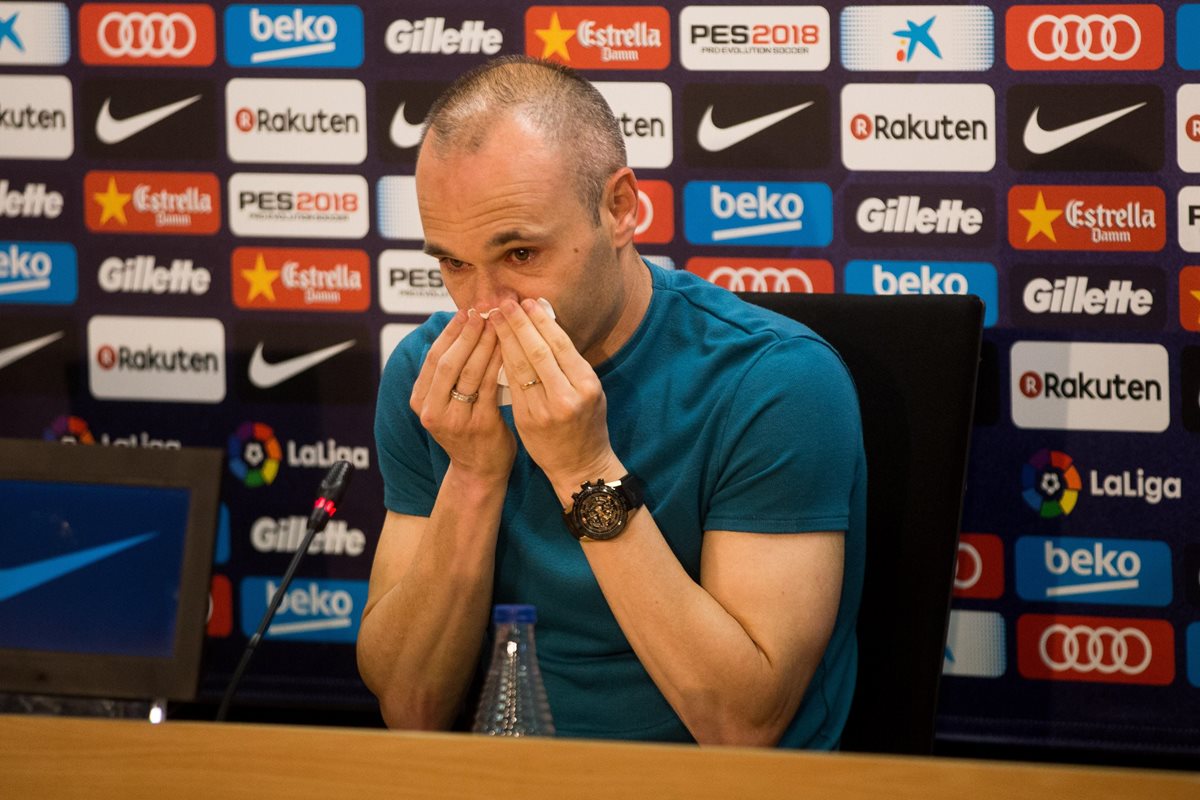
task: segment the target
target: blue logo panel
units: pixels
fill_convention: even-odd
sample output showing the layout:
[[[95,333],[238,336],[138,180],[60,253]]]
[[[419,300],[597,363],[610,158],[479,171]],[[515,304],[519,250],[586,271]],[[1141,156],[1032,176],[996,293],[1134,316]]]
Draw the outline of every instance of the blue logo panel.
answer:
[[[1020,537],[1015,545],[1017,594],[1024,600],[1051,602],[1167,607],[1172,599],[1171,551],[1166,543],[1158,541],[1069,537]]]
[[[0,241],[0,303],[41,304],[67,305],[75,303],[78,293],[77,260],[75,247],[67,243]]]
[[[978,296],[985,304],[984,326],[989,327],[996,325],[998,314],[998,291],[996,270],[992,264],[984,262],[896,261],[855,260],[847,263],[844,279],[844,292],[850,294],[892,295],[923,294],[928,295],[951,294],[972,294]]]
[[[684,192],[684,221],[686,238],[691,244],[769,246],[827,246],[832,240],[832,194],[828,185],[820,183],[762,182],[697,182],[688,182]]]
[[[360,617],[367,598],[367,581],[361,581],[296,578],[287,590],[276,614],[265,634],[265,638],[309,642],[354,643],[357,638]],[[279,578],[247,577],[241,583],[241,628],[246,637],[253,635],[279,584]]]
[[[1189,625],[1186,630],[1187,674],[1189,682],[1192,686],[1200,688],[1200,621]]]
[[[1188,4],[1180,7],[1177,12],[1176,25],[1177,58],[1180,68],[1191,70],[1200,70],[1200,4]]]
[[[226,60],[231,66],[270,68],[354,68],[362,65],[364,50],[364,24],[361,8],[349,5],[238,5],[227,7],[225,14],[225,42]]]

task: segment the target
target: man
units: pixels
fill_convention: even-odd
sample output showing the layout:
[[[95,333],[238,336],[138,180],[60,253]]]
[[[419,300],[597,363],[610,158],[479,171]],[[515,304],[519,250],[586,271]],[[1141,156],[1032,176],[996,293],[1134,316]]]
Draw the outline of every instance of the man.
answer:
[[[493,602],[536,604],[539,660],[559,735],[830,748],[836,746],[854,686],[854,624],[862,578],[865,468],[855,392],[841,359],[806,327],[740,302],[727,292],[690,275],[651,267],[633,249],[638,192],[613,113],[593,87],[568,69],[524,58],[505,58],[462,76],[431,111],[415,174],[427,252],[436,257],[458,313],[435,316],[398,346],[384,371],[375,429],[388,513],[378,545],[358,643],[359,667],[390,726],[445,730],[459,717],[481,662]],[[498,410],[502,366],[512,403]],[[548,299],[558,320],[535,301]]]

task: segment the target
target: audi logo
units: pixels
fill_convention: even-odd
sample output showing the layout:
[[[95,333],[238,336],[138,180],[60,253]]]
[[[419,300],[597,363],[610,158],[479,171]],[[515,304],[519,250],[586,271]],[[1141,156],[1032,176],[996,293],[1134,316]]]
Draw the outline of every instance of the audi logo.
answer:
[[[795,268],[780,269],[773,267],[764,268],[719,266],[708,277],[708,281],[735,292],[792,292],[813,293],[813,285],[809,276],[802,270]],[[798,282],[798,289],[792,281]]]
[[[1149,637],[1141,630],[1131,627],[1119,629],[1110,626],[1090,627],[1083,625],[1068,626],[1060,622],[1047,627],[1039,639],[1039,654],[1047,667],[1056,672],[1074,671],[1080,673],[1097,672],[1106,676],[1120,672],[1126,675],[1139,675],[1149,667],[1152,659],[1152,647]],[[1130,648],[1131,641],[1141,646],[1140,661],[1130,664],[1131,652],[1136,656],[1136,648]]]
[[[966,542],[960,541],[958,545],[958,555],[954,585],[955,590],[966,591],[977,585],[983,574],[983,560],[979,551],[975,546]],[[965,577],[963,573],[963,566],[968,564]]]
[[[110,57],[184,58],[191,53],[197,42],[196,25],[188,15],[178,12],[166,14],[159,12],[144,13],[140,12],[123,13],[114,11],[107,14],[100,20],[97,32],[98,43],[103,52]]]
[[[1029,28],[1027,40],[1031,52],[1042,61],[1060,60],[1075,62],[1085,59],[1096,62],[1110,59],[1119,62],[1128,60],[1138,53],[1141,42],[1141,31],[1136,21],[1126,14],[1116,14],[1109,16],[1094,14],[1083,16],[1072,14],[1057,16],[1050,14],[1043,14],[1035,19]],[[1042,50],[1038,43],[1038,32],[1046,25],[1050,26],[1050,51]],[[1133,41],[1126,47],[1118,50],[1119,42],[1130,37],[1121,34],[1130,34]],[[1093,31],[1099,28],[1099,38]]]

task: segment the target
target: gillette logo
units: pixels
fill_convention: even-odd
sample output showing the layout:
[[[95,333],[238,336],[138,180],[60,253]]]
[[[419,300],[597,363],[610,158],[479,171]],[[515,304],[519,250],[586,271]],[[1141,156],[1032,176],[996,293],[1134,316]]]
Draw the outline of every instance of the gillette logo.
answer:
[[[827,185],[817,183],[691,182],[684,188],[685,236],[693,244],[737,243],[751,245],[795,245],[826,246],[832,239],[832,193]]]
[[[499,29],[487,27],[483,20],[465,20],[459,28],[446,27],[446,17],[427,17],[417,21],[402,19],[395,20],[388,26],[385,36],[386,47],[393,54],[437,54],[442,55],[475,54],[496,55],[503,45],[503,34]]]

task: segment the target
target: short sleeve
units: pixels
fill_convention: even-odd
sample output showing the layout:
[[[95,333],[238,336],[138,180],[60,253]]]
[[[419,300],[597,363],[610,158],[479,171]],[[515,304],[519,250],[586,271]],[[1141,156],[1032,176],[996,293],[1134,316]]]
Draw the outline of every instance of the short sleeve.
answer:
[[[431,332],[426,324],[409,334],[396,348],[390,356],[381,379],[374,424],[377,458],[384,485],[384,504],[389,511],[418,516],[430,516],[437,493],[437,483],[433,470],[430,448],[434,446],[409,404],[413,383],[436,330]]]
[[[862,447],[861,421],[856,390],[845,364],[826,342],[814,337],[794,337],[773,344],[744,373],[733,395],[728,418],[718,444],[718,475],[705,520],[704,529],[776,533],[849,529],[852,494],[866,467]]]

